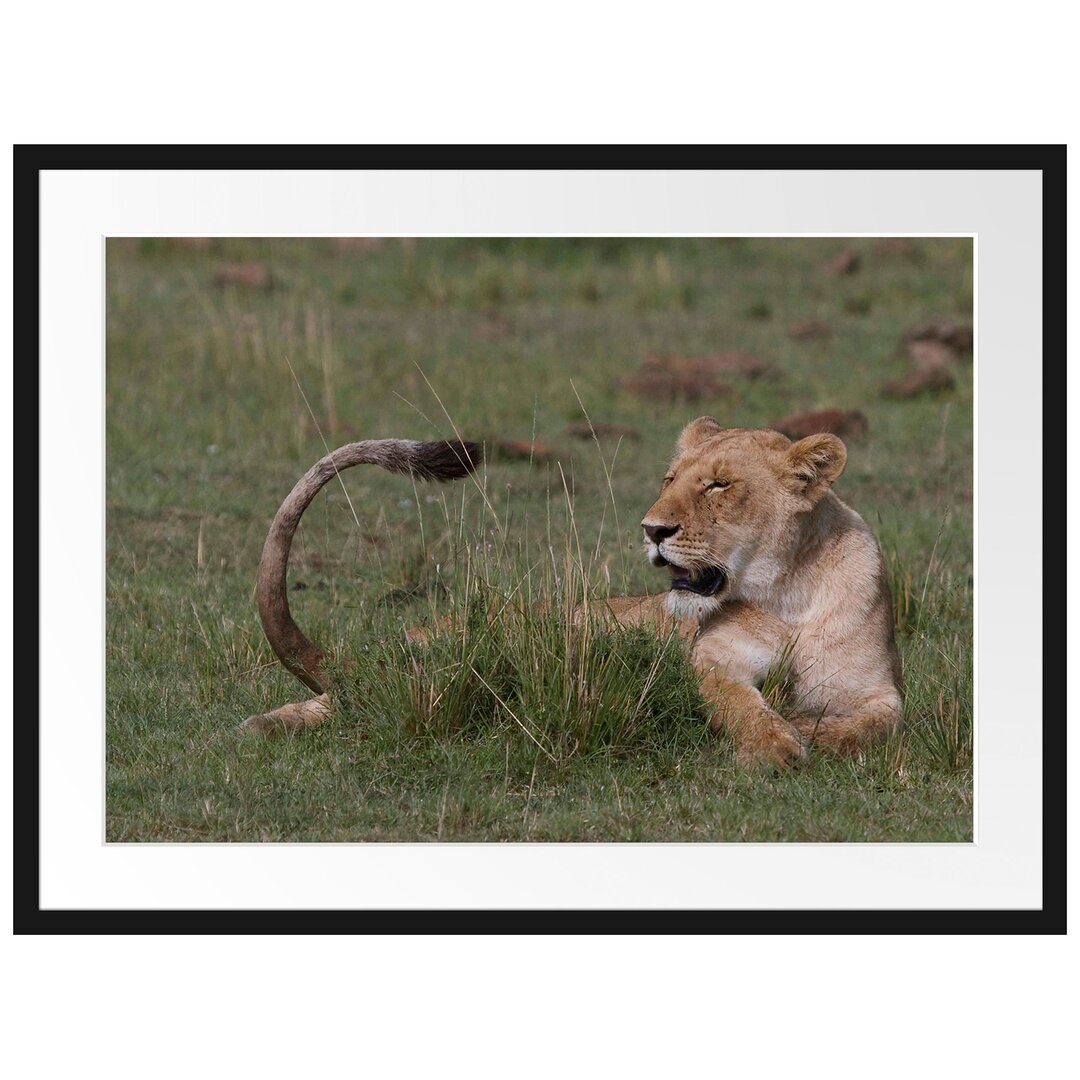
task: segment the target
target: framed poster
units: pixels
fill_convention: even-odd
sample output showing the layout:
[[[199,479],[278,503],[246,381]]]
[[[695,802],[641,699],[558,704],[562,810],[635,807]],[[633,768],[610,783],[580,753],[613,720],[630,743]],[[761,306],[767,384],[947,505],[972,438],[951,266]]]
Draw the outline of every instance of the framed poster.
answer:
[[[1041,671],[1041,363],[1061,316],[1047,298],[1063,274],[1061,244],[1044,224],[1063,203],[1061,147],[671,147],[669,169],[648,170],[637,147],[521,149],[513,172],[485,148],[312,148],[290,169],[288,148],[17,148],[17,257],[40,270],[20,281],[20,331],[40,357],[42,651],[38,739],[17,730],[38,823],[22,819],[21,845],[41,860],[21,881],[21,928],[294,929],[291,911],[318,910],[321,932],[357,911],[413,929],[493,928],[529,910],[532,929],[647,929],[677,910],[682,928],[778,929],[777,914],[799,912],[798,930],[1051,931],[1063,922],[1061,888],[1045,879],[1057,761],[1043,759]],[[358,468],[338,448],[373,439],[409,439],[451,454],[449,487],[428,487],[411,441],[369,451],[400,475]],[[288,505],[292,485],[321,457],[320,500]],[[614,619],[612,597],[647,596],[659,619]],[[1033,552],[1016,572],[1017,503],[985,492],[1025,492],[1021,521]],[[282,500],[288,539],[260,552]],[[1017,415],[1035,449],[1016,454]]]

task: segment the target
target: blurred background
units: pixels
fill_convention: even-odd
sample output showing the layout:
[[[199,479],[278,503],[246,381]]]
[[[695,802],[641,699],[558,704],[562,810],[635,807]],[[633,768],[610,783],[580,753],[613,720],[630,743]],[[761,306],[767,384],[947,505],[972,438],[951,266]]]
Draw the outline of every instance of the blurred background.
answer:
[[[560,461],[579,499],[601,506],[608,502],[608,474],[631,541],[682,424],[707,413],[732,426],[782,426],[791,436],[831,429],[850,442],[849,464],[837,490],[899,546],[932,547],[947,507],[957,543],[949,545],[960,566],[970,545],[972,430],[972,244],[966,239],[212,239],[110,240],[108,247],[107,412],[110,554],[126,543],[138,565],[144,539],[162,541],[151,561],[190,563],[201,526],[201,562],[208,575],[253,568],[266,524],[294,481],[328,446],[377,435],[433,438],[458,433],[487,442],[490,484],[500,494],[546,493]],[[378,502],[378,521],[360,521],[374,544],[417,521],[399,482],[368,469],[352,471],[346,484],[357,500]],[[340,488],[327,490],[327,503],[342,502],[344,525],[355,527]],[[588,418],[599,432],[601,454],[590,438]]]

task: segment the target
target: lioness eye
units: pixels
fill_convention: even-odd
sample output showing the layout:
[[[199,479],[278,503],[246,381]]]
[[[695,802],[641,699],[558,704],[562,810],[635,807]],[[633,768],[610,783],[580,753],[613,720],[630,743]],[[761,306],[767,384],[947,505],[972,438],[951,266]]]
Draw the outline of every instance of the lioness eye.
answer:
[[[674,477],[672,476],[666,476],[663,480],[661,485],[662,489],[669,485],[673,481]]]
[[[708,485],[706,490],[713,491],[723,490],[730,486],[730,480],[715,480]]]

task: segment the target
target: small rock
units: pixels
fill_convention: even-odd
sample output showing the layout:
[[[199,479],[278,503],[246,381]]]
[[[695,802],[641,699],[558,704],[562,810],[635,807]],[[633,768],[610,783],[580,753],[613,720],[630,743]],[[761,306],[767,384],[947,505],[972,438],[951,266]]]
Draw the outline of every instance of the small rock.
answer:
[[[829,335],[829,327],[825,322],[819,319],[807,319],[792,324],[788,330],[789,337],[798,340],[821,338]]]
[[[682,375],[735,375],[750,378],[757,378],[771,371],[771,366],[760,358],[748,353],[734,351],[724,353],[686,357],[673,355],[655,354],[646,355],[642,364],[642,372],[661,372]]]
[[[882,394],[887,397],[902,399],[910,399],[926,393],[948,390],[955,386],[955,379],[947,368],[940,366],[934,366],[918,369],[901,378],[887,381],[882,387]]]
[[[929,392],[950,389],[956,384],[949,366],[957,355],[954,349],[938,340],[928,337],[908,341],[908,350],[916,368],[906,376],[885,383],[881,389],[886,396],[900,398],[910,398]]]
[[[864,414],[856,410],[845,410],[834,408],[826,408],[795,414],[775,421],[769,426],[794,440],[801,439],[813,434],[830,433],[840,436],[864,436],[868,430],[868,423]]]
[[[497,458],[506,460],[545,461],[554,460],[556,455],[554,449],[544,443],[525,440],[507,440],[494,443]]]
[[[904,335],[904,343],[934,341],[947,346],[959,352],[971,351],[973,344],[973,331],[971,327],[945,321],[931,321],[911,327]]]
[[[847,276],[855,273],[861,268],[861,257],[856,253],[847,249],[826,264],[825,269],[830,273],[842,276]]]
[[[647,401],[678,402],[694,402],[704,398],[726,395],[731,392],[731,386],[712,374],[675,373],[666,371],[644,371],[624,378],[620,384],[622,389],[634,396]]]
[[[624,438],[638,441],[642,437],[638,429],[625,425],[611,423],[595,422],[590,426],[589,421],[579,421],[568,425],[565,432],[568,437],[585,440],[591,440],[594,436],[599,439],[604,438]]]
[[[247,288],[269,290],[273,285],[273,279],[269,268],[266,264],[254,262],[224,264],[216,276],[216,281],[219,286],[237,286]]]
[[[918,340],[908,343],[908,350],[918,370],[933,368],[945,368],[956,358],[957,354],[952,348],[935,340]]]

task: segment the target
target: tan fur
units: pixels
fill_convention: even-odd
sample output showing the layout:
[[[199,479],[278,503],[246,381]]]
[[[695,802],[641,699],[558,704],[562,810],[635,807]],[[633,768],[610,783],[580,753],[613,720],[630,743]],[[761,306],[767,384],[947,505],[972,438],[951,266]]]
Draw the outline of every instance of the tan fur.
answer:
[[[785,765],[804,757],[810,743],[848,754],[889,731],[901,720],[900,669],[893,633],[891,599],[879,549],[867,525],[830,490],[846,463],[846,448],[836,436],[819,433],[794,443],[774,430],[724,429],[711,417],[701,417],[683,429],[659,496],[644,517],[649,558],[696,574],[718,565],[726,570],[723,585],[714,597],[674,590],[649,597],[613,597],[598,607],[624,626],[643,625],[662,630],[676,628],[700,674],[702,690],[715,709],[711,726],[731,732],[740,762]],[[260,574],[260,595],[268,598],[263,622],[278,654],[309,685],[322,690],[317,662],[321,655],[293,626],[283,596],[287,546],[272,545],[272,528]],[[246,727],[265,734],[300,730],[320,723],[330,711],[325,692],[316,698],[248,719]],[[759,690],[771,668],[783,659],[787,662],[795,702],[787,719],[769,707]],[[297,505],[311,501],[316,480],[302,481],[278,514],[295,530]],[[658,542],[648,539],[649,528],[666,533]],[[415,629],[409,637],[422,641],[429,632]]]

